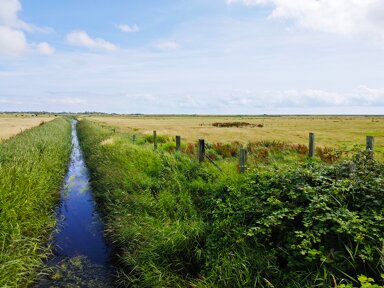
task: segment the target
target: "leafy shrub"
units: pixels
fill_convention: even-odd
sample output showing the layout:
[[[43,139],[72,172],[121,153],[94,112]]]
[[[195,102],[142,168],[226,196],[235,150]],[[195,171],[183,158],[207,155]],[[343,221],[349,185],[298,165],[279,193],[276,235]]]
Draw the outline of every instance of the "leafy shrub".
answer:
[[[289,168],[282,171],[255,171],[249,173],[241,186],[228,186],[227,191],[223,196],[215,199],[213,206],[207,209],[212,221],[212,231],[207,237],[203,273],[207,277],[203,285],[215,285],[227,287],[232,285],[246,287],[254,286],[269,287],[294,287],[333,286],[335,282],[350,282],[362,273],[383,284],[380,275],[383,271],[384,256],[382,249],[384,238],[384,228],[382,224],[384,219],[384,165],[368,159],[364,153],[355,157],[354,162],[355,168],[351,170],[351,162],[345,162],[332,166],[311,163]]]

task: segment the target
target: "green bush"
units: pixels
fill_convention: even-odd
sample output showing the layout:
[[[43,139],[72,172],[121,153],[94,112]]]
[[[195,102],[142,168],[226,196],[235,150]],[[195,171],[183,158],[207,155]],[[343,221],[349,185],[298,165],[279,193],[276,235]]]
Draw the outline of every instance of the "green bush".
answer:
[[[346,162],[331,166],[318,163],[308,163],[280,171],[253,171],[246,176],[242,185],[228,188],[225,197],[218,198],[212,207],[209,208],[212,220],[212,231],[207,237],[206,245],[203,252],[205,256],[203,270],[207,278],[205,285],[217,285],[223,287],[231,287],[234,282],[240,284],[234,286],[296,287],[331,286],[335,282],[355,282],[359,274],[364,274],[378,281],[382,281],[380,275],[383,271],[384,211],[384,166],[367,158],[365,154],[360,154],[354,160],[355,170],[351,172],[351,162]]]

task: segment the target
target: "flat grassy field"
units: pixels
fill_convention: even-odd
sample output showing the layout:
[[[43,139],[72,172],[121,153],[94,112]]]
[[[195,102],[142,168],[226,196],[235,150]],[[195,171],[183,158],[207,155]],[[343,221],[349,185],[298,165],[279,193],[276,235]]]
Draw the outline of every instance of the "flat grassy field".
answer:
[[[96,120],[117,127],[120,132],[128,132],[137,131],[144,134],[150,134],[155,129],[159,135],[180,135],[184,141],[193,142],[200,138],[204,138],[209,142],[228,142],[237,141],[245,143],[267,140],[276,140],[294,144],[308,144],[308,133],[313,131],[316,135],[316,144],[319,146],[328,146],[332,147],[343,146],[351,147],[356,144],[364,148],[366,135],[375,136],[375,151],[380,154],[384,154],[384,117],[360,116],[232,116],[119,116],[91,116],[91,120]],[[234,127],[226,128],[212,126],[216,122],[246,122],[257,126],[238,128]],[[257,127],[258,123],[264,127]]]
[[[43,122],[47,122],[52,120],[57,117],[47,115],[37,116],[32,116],[32,114],[23,114],[23,117],[19,114],[0,114],[0,141],[7,139],[26,130],[39,125]]]

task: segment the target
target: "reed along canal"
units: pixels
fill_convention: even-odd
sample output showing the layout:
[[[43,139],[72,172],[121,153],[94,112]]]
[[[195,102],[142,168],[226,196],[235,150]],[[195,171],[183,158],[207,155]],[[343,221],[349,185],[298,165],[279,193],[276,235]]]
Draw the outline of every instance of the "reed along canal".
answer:
[[[90,178],[79,143],[76,129],[77,121],[73,120],[72,125],[72,149],[70,161],[67,174],[65,178],[61,194],[61,199],[60,204],[56,211],[58,223],[57,230],[54,235],[53,239],[54,255],[47,265],[47,274],[40,282],[38,287],[113,287],[112,280],[112,268],[109,264],[110,262],[111,252],[103,236],[103,224],[97,212],[95,203],[90,185]]]

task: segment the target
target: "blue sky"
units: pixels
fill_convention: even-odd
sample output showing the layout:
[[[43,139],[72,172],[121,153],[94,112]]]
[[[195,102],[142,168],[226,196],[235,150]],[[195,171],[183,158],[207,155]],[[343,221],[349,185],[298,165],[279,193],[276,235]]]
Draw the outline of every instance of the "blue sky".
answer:
[[[158,1],[44,0],[0,0],[0,111],[28,110],[49,111],[93,111],[123,113],[202,114],[384,114],[384,3],[380,0],[199,0]]]

